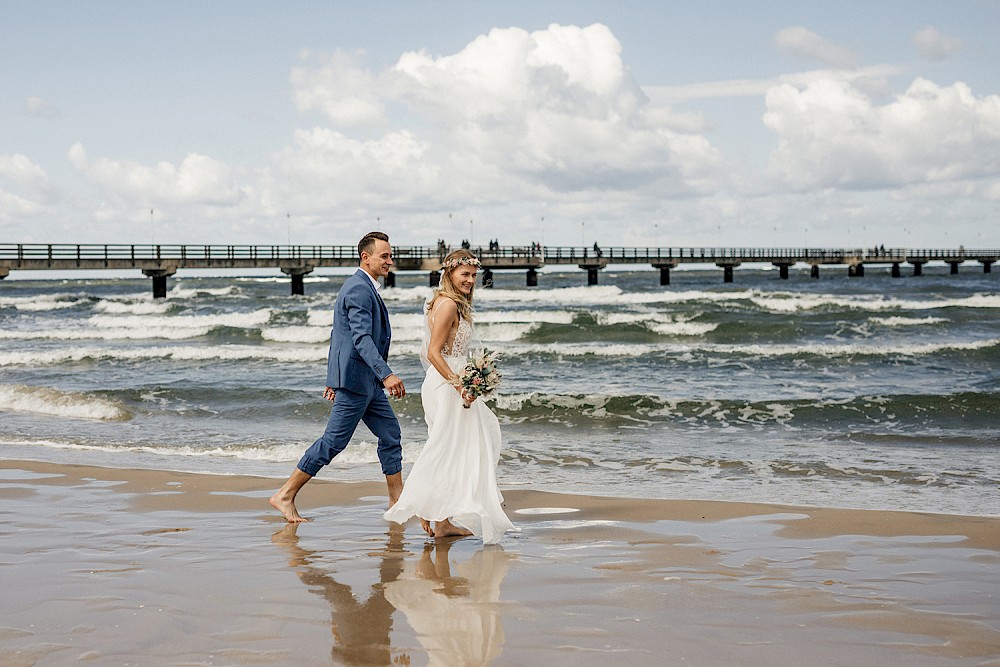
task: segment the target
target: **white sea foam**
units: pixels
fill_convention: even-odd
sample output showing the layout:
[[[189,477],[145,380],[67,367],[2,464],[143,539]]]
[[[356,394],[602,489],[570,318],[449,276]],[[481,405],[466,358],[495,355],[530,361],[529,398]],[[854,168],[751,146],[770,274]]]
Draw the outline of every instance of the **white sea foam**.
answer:
[[[0,352],[0,367],[20,365],[51,365],[92,360],[140,361],[155,359],[170,359],[188,361],[227,361],[260,360],[294,363],[312,363],[326,361],[327,349],[322,346],[305,346],[283,347],[236,345],[219,345],[211,347],[161,346],[134,348],[116,348],[82,347],[54,350],[7,352]]]
[[[157,339],[180,340],[195,338],[207,334],[213,327],[196,327],[169,328],[163,327],[149,330],[134,328],[91,328],[52,329],[36,331],[6,331],[0,330],[0,339],[21,340],[130,340]]]
[[[879,295],[858,295],[849,297],[826,294],[804,294],[784,292],[766,293],[755,291],[750,299],[757,306],[773,312],[797,312],[827,307],[852,310],[880,311],[903,310],[924,310],[948,308],[1000,308],[1000,295],[978,294],[960,298],[922,299],[903,299]]]
[[[203,315],[163,315],[159,316],[137,315],[126,315],[122,316],[102,314],[90,316],[87,321],[88,326],[114,329],[119,328],[145,330],[184,328],[211,328],[224,326],[235,328],[256,328],[269,322],[273,311],[267,308],[245,313],[222,313]]]
[[[192,458],[241,460],[268,463],[285,463],[298,461],[308,443],[295,443],[272,445],[239,445],[207,448],[188,445],[160,446],[154,445],[138,445],[122,443],[110,444],[99,444],[49,440],[34,440],[29,442],[14,442],[10,444],[37,446],[54,449],[111,453],[118,454],[124,452],[153,455],[158,457],[188,459]],[[377,443],[362,441],[353,443],[336,457],[329,466],[332,470],[341,467],[347,468],[361,464],[378,464]],[[422,448],[420,444],[403,442],[403,463],[414,462]]]
[[[946,318],[943,318],[930,316],[921,318],[894,316],[889,317],[871,317],[870,322],[889,327],[912,326],[918,326],[944,323],[950,321]]]
[[[68,392],[46,387],[34,387],[22,385],[0,385],[0,411],[7,410],[78,419],[86,419],[106,421],[123,421],[131,418],[131,413],[121,405],[113,401],[86,393]]]
[[[330,338],[330,331],[328,327],[305,326],[284,326],[282,327],[268,327],[261,330],[261,335],[264,340],[279,342],[300,343],[311,344],[328,343]]]
[[[29,312],[46,312],[54,310],[70,309],[86,303],[87,299],[81,298],[75,294],[53,294],[49,295],[24,297],[0,297],[0,307],[12,307],[18,310]]]
[[[238,286],[230,285],[230,286],[215,288],[190,288],[184,287],[183,283],[178,283],[168,291],[169,298],[182,299],[188,299],[197,297],[198,295],[215,296],[229,296],[239,294],[241,290]]]
[[[105,299],[94,305],[94,312],[118,315],[118,314],[141,315],[155,315],[167,313],[173,307],[171,303],[161,300],[154,301],[144,300],[113,300]]]
[[[704,323],[679,321],[666,323],[650,322],[643,323],[651,330],[661,335],[670,336],[691,336],[693,337],[702,336],[713,331],[718,327],[718,323]]]

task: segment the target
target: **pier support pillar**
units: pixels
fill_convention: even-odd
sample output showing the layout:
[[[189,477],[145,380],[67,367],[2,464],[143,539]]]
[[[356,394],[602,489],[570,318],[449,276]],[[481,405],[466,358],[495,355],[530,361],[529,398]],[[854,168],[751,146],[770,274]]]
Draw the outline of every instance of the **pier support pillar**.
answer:
[[[723,268],[724,274],[724,283],[733,283],[734,272],[733,271],[736,266],[739,266],[739,262],[717,262],[716,265],[721,268]]]
[[[848,266],[848,277],[864,277],[864,263],[859,263],[857,264]]]
[[[983,273],[991,273],[991,267],[993,262],[988,260],[980,260],[983,265]],[[0,269],[0,273],[2,273],[3,269]],[[3,275],[0,275],[0,279],[2,279]]]
[[[538,283],[538,279],[537,272],[534,268],[528,268],[526,276],[526,286],[531,287],[537,287]]]
[[[7,267],[0,267],[0,280],[6,278],[9,274],[10,269]],[[987,266],[986,272],[989,272],[989,267]]]
[[[291,296],[304,295],[304,274],[294,273],[290,275],[291,281]]]
[[[598,267],[587,267],[588,280],[587,284],[590,286],[598,285]]]
[[[493,288],[493,272],[488,268],[484,268],[482,278],[482,286],[485,288]]]
[[[959,273],[958,267],[961,262],[951,261],[953,262],[948,262],[950,266],[950,275],[954,275]]]
[[[440,285],[440,272],[436,270],[432,270],[429,274],[429,286],[434,289]]]
[[[779,275],[780,279],[785,280],[789,279],[789,264],[783,263],[780,264],[776,263],[773,264],[779,268]]]
[[[658,262],[652,264],[653,268],[659,269],[660,275],[660,280],[659,284],[662,286],[670,285],[670,270],[678,266],[678,261],[670,261],[666,263]]]
[[[175,273],[177,269],[143,269],[142,273],[148,277],[152,278],[152,290],[154,299],[162,298],[166,298],[167,292],[167,278]]]
[[[387,288],[396,286],[396,278],[395,271],[389,271],[386,276],[384,281]]]
[[[297,296],[304,295],[304,275],[312,272],[315,268],[310,265],[298,263],[292,264],[279,264],[279,269],[291,278],[291,296]]]
[[[898,262],[892,264],[891,272],[891,276],[895,278],[901,277],[900,266]]]
[[[815,265],[815,264],[811,266],[810,273],[810,277],[817,280],[820,276],[819,265]]]
[[[922,270],[923,262],[913,262],[913,276],[922,276]]]

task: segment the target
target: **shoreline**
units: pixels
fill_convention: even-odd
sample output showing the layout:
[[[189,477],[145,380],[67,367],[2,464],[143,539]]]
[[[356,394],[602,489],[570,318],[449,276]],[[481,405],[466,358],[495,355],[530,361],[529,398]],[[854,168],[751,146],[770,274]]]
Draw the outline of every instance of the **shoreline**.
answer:
[[[1000,586],[995,575],[1000,561],[1000,517],[988,517],[703,501],[610,498],[520,489],[504,491],[506,510],[520,530],[492,548],[475,539],[429,540],[413,521],[404,528],[383,521],[384,483],[313,480],[300,495],[300,510],[314,521],[290,526],[266,503],[276,484],[270,479],[0,460],[0,530],[7,548],[0,564],[7,614],[0,626],[0,662],[6,665],[111,664],[446,664],[547,665],[662,664],[666,652],[674,662],[799,665],[823,655],[825,664],[979,665],[1000,662]]]

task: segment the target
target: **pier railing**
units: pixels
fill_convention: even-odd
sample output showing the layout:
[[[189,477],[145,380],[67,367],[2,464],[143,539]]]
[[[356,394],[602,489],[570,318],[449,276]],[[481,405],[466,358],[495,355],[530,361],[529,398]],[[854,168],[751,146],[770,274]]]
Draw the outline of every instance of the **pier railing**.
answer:
[[[701,262],[795,262],[848,263],[852,262],[885,263],[921,261],[997,261],[1000,257],[1000,249],[967,249],[963,248],[935,249],[866,248],[692,247],[543,246],[530,244],[506,246],[490,249],[475,247],[471,250],[485,261],[538,259],[546,263],[654,263],[658,261]],[[96,262],[113,261],[211,260],[230,261],[330,260],[348,262],[357,262],[357,247],[352,245],[226,245],[162,244],[0,244],[0,260],[10,267],[11,262],[64,261]],[[448,246],[395,246],[394,255],[401,259],[441,259],[453,249]]]
[[[921,275],[923,265],[934,260],[951,264],[951,273],[958,273],[958,266],[967,261],[981,262],[985,273],[991,273],[991,265],[1000,260],[1000,250],[953,248],[924,249],[848,248],[701,247],[544,246],[535,243],[524,245],[477,247],[470,248],[482,261],[484,283],[492,284],[492,270],[527,269],[527,285],[537,285],[537,270],[545,265],[576,265],[587,271],[588,284],[597,284],[599,271],[610,264],[647,264],[659,269],[661,286],[670,284],[670,271],[681,264],[714,263],[724,270],[724,282],[732,282],[734,269],[744,263],[769,263],[778,267],[780,278],[787,279],[791,267],[799,262],[811,265],[811,276],[818,279],[820,265],[847,264],[849,276],[864,276],[866,264],[890,264],[892,277],[899,277],[902,263],[913,264],[913,275]],[[303,294],[303,276],[320,267],[349,267],[358,265],[357,247],[352,245],[245,245],[67,244],[0,244],[0,280],[15,270],[138,269],[153,280],[154,297],[166,296],[166,279],[181,269],[245,269],[276,268],[291,277],[293,294]],[[452,249],[442,242],[436,246],[394,246],[395,271],[428,271],[431,285],[436,284],[443,259]],[[387,277],[387,285],[395,284],[394,272]]]

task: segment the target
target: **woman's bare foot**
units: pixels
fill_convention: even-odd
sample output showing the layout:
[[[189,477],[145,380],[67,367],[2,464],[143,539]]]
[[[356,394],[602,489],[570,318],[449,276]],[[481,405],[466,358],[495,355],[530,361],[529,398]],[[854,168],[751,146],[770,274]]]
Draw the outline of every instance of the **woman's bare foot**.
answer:
[[[280,489],[269,499],[269,503],[283,515],[287,522],[292,523],[298,523],[310,521],[309,519],[302,517],[297,510],[292,499],[285,497]]]
[[[429,536],[434,537],[434,532],[431,525],[431,522],[423,518],[420,518],[420,524],[422,528]]]
[[[433,533],[434,538],[443,537],[459,537],[470,536],[474,533],[463,528],[456,526],[447,519],[445,520],[436,522]]]

